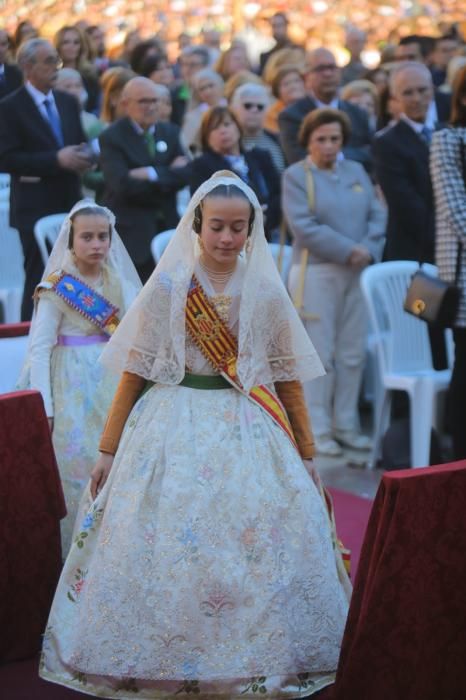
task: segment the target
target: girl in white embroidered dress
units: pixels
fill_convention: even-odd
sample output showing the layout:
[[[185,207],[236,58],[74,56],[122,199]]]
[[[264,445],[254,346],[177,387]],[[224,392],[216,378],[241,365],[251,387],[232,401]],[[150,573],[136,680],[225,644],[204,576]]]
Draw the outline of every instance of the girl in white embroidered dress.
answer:
[[[110,211],[85,199],[76,205],[65,220],[36,293],[36,305],[30,333],[29,351],[20,384],[41,391],[49,422],[67,507],[67,516],[61,522],[63,556],[67,554],[71,544],[71,537],[80,499],[98,453],[98,442],[119,377],[96,362],[109,336],[55,294],[53,280],[62,272],[74,275],[117,307],[120,319],[141,286],[134,267],[114,228],[114,218]]]
[[[221,173],[207,181],[195,195],[159,265],[107,347],[101,360],[125,371],[101,443],[102,455],[93,472],[87,509],[83,506],[77,536],[64,567],[47,626],[40,672],[45,679],[105,698],[167,698],[194,693],[201,699],[254,697],[259,693],[278,698],[307,696],[333,682],[346,616],[350,586],[334,550],[328,516],[321,497],[302,460],[312,454],[301,441],[301,456],[282,428],[246,394],[257,384],[267,384],[271,391],[320,374],[322,367],[280,280],[264,237],[261,208],[253,192],[230,173]],[[193,274],[238,343],[237,373],[243,390],[236,390],[215,370],[186,332],[186,304]],[[122,436],[110,437],[123,412]],[[129,407],[123,400],[132,386],[136,387]]]

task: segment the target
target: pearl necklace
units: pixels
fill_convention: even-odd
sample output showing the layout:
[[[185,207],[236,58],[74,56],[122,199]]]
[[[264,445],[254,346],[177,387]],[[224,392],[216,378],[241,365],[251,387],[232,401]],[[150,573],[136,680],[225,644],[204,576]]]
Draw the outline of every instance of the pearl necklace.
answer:
[[[214,285],[221,285],[225,286],[228,281],[231,277],[236,268],[236,261],[233,267],[225,271],[216,271],[212,270],[206,266],[202,259],[199,259],[200,264],[210,281]]]

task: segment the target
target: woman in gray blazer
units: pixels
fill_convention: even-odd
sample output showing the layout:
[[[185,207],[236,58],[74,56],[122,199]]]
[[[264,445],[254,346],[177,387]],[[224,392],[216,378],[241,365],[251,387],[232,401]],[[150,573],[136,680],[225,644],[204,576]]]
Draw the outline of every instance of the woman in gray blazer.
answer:
[[[452,105],[451,128],[445,129],[434,134],[430,154],[432,179],[435,199],[436,219],[436,261],[441,279],[454,283],[458,256],[460,266],[458,284],[461,290],[461,297],[459,310],[453,330],[455,345],[455,358],[448,400],[449,420],[453,441],[454,456],[457,460],[466,458],[466,316],[466,122],[466,66],[458,72],[455,79]]]
[[[359,283],[360,272],[369,264],[379,261],[383,250],[386,220],[386,214],[364,169],[359,163],[343,159],[340,154],[350,135],[350,124],[346,115],[339,110],[319,109],[309,113],[301,125],[300,140],[308,155],[305,159],[289,167],[284,173],[283,188],[283,210],[293,237],[293,263],[289,278],[290,292],[294,295],[303,284],[303,319],[327,372],[326,376],[313,381],[305,390],[314,428],[317,449],[322,455],[337,456],[341,454],[341,445],[360,450],[370,450],[370,440],[361,434],[357,406],[364,364],[367,324],[365,309]]]

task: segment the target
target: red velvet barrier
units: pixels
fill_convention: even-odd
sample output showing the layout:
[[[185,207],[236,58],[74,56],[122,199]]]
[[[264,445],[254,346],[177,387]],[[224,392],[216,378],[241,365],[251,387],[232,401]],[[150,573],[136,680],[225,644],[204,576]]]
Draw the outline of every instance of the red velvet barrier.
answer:
[[[30,327],[30,322],[19,322],[21,323],[9,324],[0,324],[0,338],[18,337],[21,336],[28,335]]]
[[[0,662],[29,658],[38,651],[61,568],[60,520],[66,512],[61,484],[41,395],[33,390],[1,395],[0,400],[0,635]]]
[[[382,479],[369,520],[354,588],[332,700],[460,700],[466,697],[465,665],[466,661],[466,461],[443,466],[387,473]]]

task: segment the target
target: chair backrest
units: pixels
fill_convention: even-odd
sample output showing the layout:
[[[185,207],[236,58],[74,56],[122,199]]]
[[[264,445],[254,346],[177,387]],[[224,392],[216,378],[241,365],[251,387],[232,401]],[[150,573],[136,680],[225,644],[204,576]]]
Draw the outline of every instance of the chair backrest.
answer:
[[[22,289],[24,285],[23,253],[19,236],[18,231],[10,227],[9,222],[9,207],[8,202],[0,201],[0,287],[3,289]]]
[[[281,277],[286,287],[288,280],[289,272],[291,267],[292,255],[292,247],[288,245],[281,246],[279,243],[269,243],[269,248],[280,273]]]
[[[34,235],[41,253],[44,265],[46,265],[49,257],[49,250],[46,243],[48,243],[50,248],[53,246],[58,237],[62,223],[67,215],[67,213],[58,213],[43,217],[37,221],[34,227]]]
[[[153,258],[156,264],[159,262],[170,240],[175,233],[176,229],[170,229],[159,233],[152,239],[151,246],[151,250]]]
[[[427,370],[432,370],[432,359],[427,324],[404,311],[403,304],[412,275],[418,268],[418,263],[411,261],[394,261],[372,265],[364,270],[361,277],[361,285],[375,337],[377,350],[383,373],[413,372]],[[436,266],[426,264],[423,269],[430,274],[437,275]]]
[[[23,336],[6,338],[0,338],[0,393],[7,393],[15,390],[26,356],[28,345],[28,335]]]
[[[10,175],[5,173],[0,173],[0,202],[9,202],[10,190]]]

